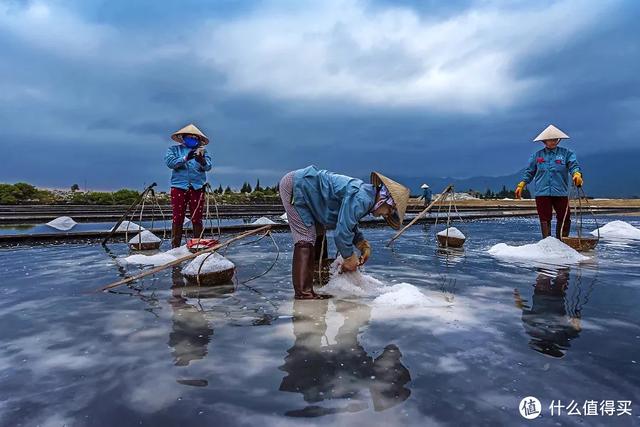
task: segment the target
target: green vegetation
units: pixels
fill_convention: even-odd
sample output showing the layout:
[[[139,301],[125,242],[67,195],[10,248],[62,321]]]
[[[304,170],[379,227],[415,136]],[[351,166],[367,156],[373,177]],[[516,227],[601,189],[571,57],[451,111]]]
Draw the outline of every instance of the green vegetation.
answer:
[[[56,199],[56,195],[50,191],[38,189],[30,184],[20,182],[15,184],[4,184],[0,183],[0,204],[36,203],[41,204],[55,203]]]

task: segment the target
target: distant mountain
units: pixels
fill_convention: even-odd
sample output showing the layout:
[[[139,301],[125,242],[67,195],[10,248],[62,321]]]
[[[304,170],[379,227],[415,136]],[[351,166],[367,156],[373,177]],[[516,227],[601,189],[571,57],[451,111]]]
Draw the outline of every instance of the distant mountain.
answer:
[[[640,197],[640,150],[625,150],[578,157],[584,174],[585,184],[584,188],[588,196],[597,197],[625,198]],[[438,192],[451,182],[458,191],[462,192],[471,189],[482,192],[487,190],[498,191],[504,186],[511,190],[521,180],[522,170],[512,174],[497,177],[481,176],[460,179],[443,177],[398,177],[404,184],[409,186],[413,194],[421,194],[420,185],[425,182],[429,184],[434,192]]]

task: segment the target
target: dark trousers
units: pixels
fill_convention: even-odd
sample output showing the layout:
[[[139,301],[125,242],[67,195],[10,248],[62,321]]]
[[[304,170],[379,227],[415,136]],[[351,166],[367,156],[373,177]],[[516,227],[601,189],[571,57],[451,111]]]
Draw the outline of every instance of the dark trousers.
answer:
[[[565,235],[568,235],[571,226],[569,201],[567,196],[538,196],[535,198],[536,202],[536,206],[539,217],[541,223],[551,223],[554,210],[556,214],[557,223],[556,227],[556,237],[560,238],[562,229]]]

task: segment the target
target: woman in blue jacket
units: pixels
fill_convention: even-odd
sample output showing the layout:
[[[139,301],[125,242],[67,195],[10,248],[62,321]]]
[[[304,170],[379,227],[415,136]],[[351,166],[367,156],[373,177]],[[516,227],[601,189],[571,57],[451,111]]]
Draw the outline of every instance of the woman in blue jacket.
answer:
[[[322,299],[330,296],[316,294],[313,289],[313,274],[315,261],[321,261],[320,247],[324,238],[323,229],[333,229],[335,244],[344,261],[342,267],[343,271],[355,271],[358,266],[364,264],[370,256],[371,248],[358,228],[358,222],[369,213],[384,217],[388,224],[397,229],[401,226],[409,198],[409,189],[394,181],[376,172],[371,173],[371,184],[366,184],[362,180],[317,169],[314,165],[290,172],[281,179],[279,187],[280,196],[285,209],[292,234],[294,245],[292,268],[292,281],[296,299]],[[360,251],[361,257],[357,256],[354,247]]]
[[[574,184],[579,188],[583,183],[582,174],[575,153],[569,149],[558,146],[562,139],[569,139],[569,136],[554,126],[550,125],[533,140],[543,142],[544,148],[534,153],[531,157],[528,166],[525,170],[521,181],[517,186],[515,192],[516,198],[520,198],[524,187],[533,180],[535,184],[535,197],[537,210],[541,225],[541,231],[543,238],[550,236],[551,230],[552,211],[555,210],[557,222],[556,227],[556,235],[558,239],[568,236],[571,224],[568,197],[569,175],[571,175]]]
[[[165,163],[172,170],[171,183],[171,200],[173,215],[172,220],[172,247],[177,247],[181,245],[183,229],[183,224],[188,206],[193,227],[194,236],[201,236],[203,228],[202,221],[204,202],[204,186],[206,182],[206,172],[212,169],[211,158],[204,147],[209,143],[209,139],[193,124],[190,124],[174,133],[171,137],[178,144],[168,148],[165,157]]]

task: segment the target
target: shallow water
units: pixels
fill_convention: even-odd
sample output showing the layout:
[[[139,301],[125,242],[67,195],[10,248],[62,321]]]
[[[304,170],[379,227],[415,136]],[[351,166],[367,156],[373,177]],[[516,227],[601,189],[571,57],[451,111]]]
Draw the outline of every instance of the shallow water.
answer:
[[[0,353],[0,425],[154,425],[362,425],[518,425],[524,422],[517,410],[523,396],[536,396],[546,407],[553,401],[632,400],[633,416],[563,416],[545,420],[545,425],[636,425],[640,420],[640,320],[640,242],[602,242],[587,262],[567,267],[532,262],[515,264],[491,258],[485,251],[496,243],[522,244],[535,242],[539,229],[534,219],[510,219],[455,224],[468,238],[463,252],[442,253],[436,247],[433,227],[415,227],[397,242],[393,251],[383,246],[393,233],[388,229],[364,229],[374,251],[365,272],[390,285],[409,282],[442,306],[414,308],[373,305],[373,296],[316,301],[293,301],[290,280],[291,245],[289,233],[274,234],[281,256],[269,273],[248,283],[212,289],[185,288],[180,272],[168,270],[113,293],[89,293],[93,290],[140,269],[130,265],[127,271],[112,258],[129,254],[124,244],[112,244],[108,253],[99,244],[0,248],[0,328],[3,337]],[[273,263],[276,253],[269,238],[228,249],[227,256],[236,263],[240,282],[260,274]],[[607,217],[605,221],[621,218],[639,227],[638,218]]]

